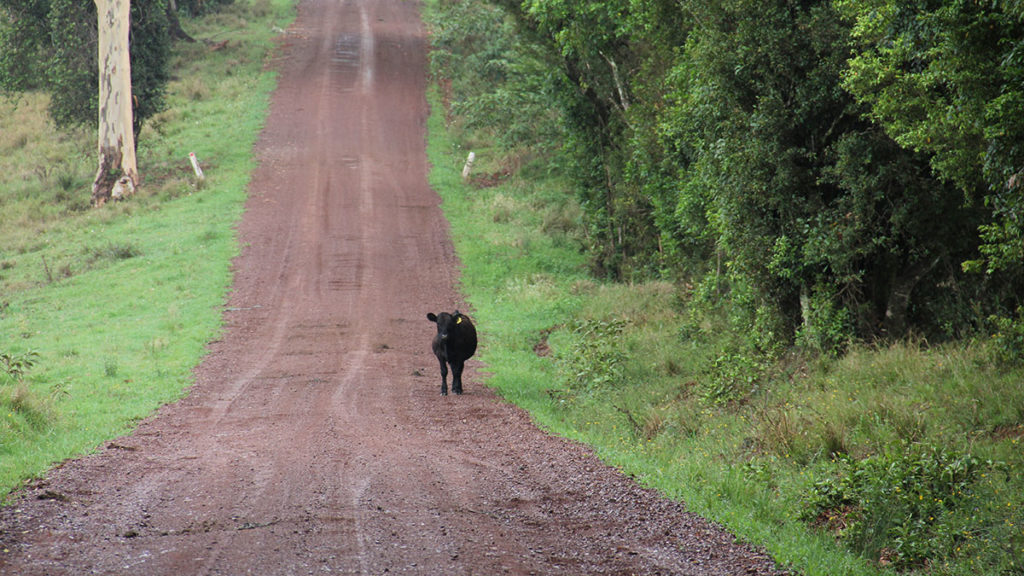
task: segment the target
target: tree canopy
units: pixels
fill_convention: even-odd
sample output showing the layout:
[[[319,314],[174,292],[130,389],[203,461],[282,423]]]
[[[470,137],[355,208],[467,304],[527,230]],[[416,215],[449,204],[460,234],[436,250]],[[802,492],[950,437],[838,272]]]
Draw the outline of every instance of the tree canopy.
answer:
[[[98,116],[97,105],[98,70],[97,61],[97,18],[95,2],[75,0],[0,0],[0,88],[10,91],[42,90],[51,94],[50,112],[58,126],[95,125]],[[169,76],[168,63],[171,39],[168,31],[167,0],[134,0],[131,4],[131,39],[132,78],[135,128],[136,134],[144,121],[163,108],[165,87]]]
[[[515,33],[532,46],[531,56],[544,63],[528,82],[541,83],[559,114],[569,166],[583,210],[588,248],[596,271],[617,278],[656,274],[695,282],[698,294],[730,303],[729,309],[754,330],[754,347],[767,351],[794,342],[824,351],[838,351],[849,338],[900,337],[912,331],[934,338],[958,337],[984,327],[991,316],[1011,316],[1024,295],[1024,66],[1024,16],[1019,2],[954,2],[874,0],[675,1],[655,0],[493,0],[517,25]],[[521,75],[490,81],[491,91],[514,91]],[[453,99],[471,107],[487,97],[469,91]],[[442,34],[456,36],[460,23],[441,24]],[[490,39],[508,35],[495,29]]]

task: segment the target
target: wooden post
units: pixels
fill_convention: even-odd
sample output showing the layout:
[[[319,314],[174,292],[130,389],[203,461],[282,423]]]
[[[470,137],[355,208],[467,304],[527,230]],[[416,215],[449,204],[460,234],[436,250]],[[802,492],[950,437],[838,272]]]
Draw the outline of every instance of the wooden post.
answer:
[[[99,117],[98,151],[99,157],[99,166],[92,189],[92,201],[94,206],[101,206],[112,197],[116,198],[132,194],[139,181],[135,151],[129,46],[130,18],[130,0],[95,0],[98,15]]]

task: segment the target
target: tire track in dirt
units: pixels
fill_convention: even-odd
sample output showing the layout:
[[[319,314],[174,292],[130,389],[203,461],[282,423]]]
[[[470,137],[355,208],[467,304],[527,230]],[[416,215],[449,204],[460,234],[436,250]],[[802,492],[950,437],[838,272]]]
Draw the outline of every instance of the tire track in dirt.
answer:
[[[584,447],[541,433],[523,412],[500,401],[467,369],[467,395],[440,398],[437,367],[428,347],[433,330],[424,313],[466,307],[455,290],[457,264],[438,197],[426,184],[425,130],[426,42],[416,3],[404,0],[305,0],[283,48],[278,87],[256,151],[259,159],[239,233],[242,243],[222,337],[199,366],[191,393],[94,455],[66,463],[0,511],[0,574],[480,574],[774,574],[771,561],[762,553],[736,543],[734,537],[604,466]]]

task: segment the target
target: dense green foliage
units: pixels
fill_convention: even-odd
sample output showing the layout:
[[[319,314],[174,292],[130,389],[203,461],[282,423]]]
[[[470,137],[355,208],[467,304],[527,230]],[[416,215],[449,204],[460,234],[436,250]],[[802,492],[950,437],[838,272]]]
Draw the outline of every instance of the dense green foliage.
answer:
[[[914,340],[883,346],[852,345],[843,357],[812,360],[790,353],[775,363],[730,351],[738,329],[723,315],[704,314],[695,323],[689,311],[703,305],[682,287],[667,282],[619,283],[597,281],[587,273],[587,256],[580,251],[581,230],[549,224],[576,213],[566,180],[528,165],[496,185],[488,177],[462,182],[463,146],[474,141],[480,171],[487,174],[506,160],[478,133],[465,131],[453,120],[460,141],[452,143],[438,118],[431,118],[431,183],[442,195],[463,270],[459,282],[473,308],[484,346],[480,351],[488,384],[529,411],[543,427],[594,446],[600,456],[639,480],[686,502],[690,509],[723,523],[744,539],[767,547],[774,558],[797,574],[830,576],[910,573],[1002,576],[1019,572],[1020,551],[1024,551],[1024,388],[1019,386],[1024,371],[999,368],[986,346],[926,345]]]
[[[497,133],[515,133],[523,144],[522,119],[539,117],[524,99],[495,98],[495,94],[536,94],[559,112],[567,162],[560,166],[572,177],[583,209],[586,247],[596,272],[611,278],[661,277],[692,280],[712,302],[727,302],[737,321],[758,327],[746,350],[770,354],[793,342],[824,352],[840,351],[851,338],[900,337],[914,331],[933,339],[964,337],[1012,316],[1024,292],[1023,176],[1024,28],[1018,3],[842,1],[634,1],[494,0],[490,6],[452,1],[453,19],[440,27],[440,37],[474,39],[441,42],[441,65],[479,68],[485,86],[453,95],[457,105],[491,111]],[[553,130],[542,130],[533,141],[550,147]],[[518,42],[509,41],[508,18],[518,22]],[[449,74],[454,83],[466,83],[461,74]],[[490,14],[467,21],[462,14]]]
[[[992,494],[981,494],[976,488],[985,475],[996,467],[991,462],[986,465],[973,456],[953,454],[941,449],[910,445],[900,449],[859,460],[841,457],[842,476],[818,481],[809,493],[805,519],[830,528],[841,538],[870,557],[881,559],[900,568],[925,567],[929,561],[946,557],[978,529],[972,512],[979,509]]]
[[[989,2],[897,2],[893,1],[859,2],[844,0],[837,3],[843,13],[855,24],[852,35],[856,42],[856,54],[844,76],[843,86],[870,107],[870,117],[905,147],[928,153],[937,174],[971,195],[981,195],[996,217],[981,224],[983,261],[969,264],[1019,275],[1024,263],[1024,132],[1024,3],[1008,0]]]
[[[845,1],[694,1],[440,0],[440,15],[434,19],[435,67],[456,145],[451,158],[434,153],[437,176],[465,270],[462,278],[488,346],[483,353],[494,387],[557,432],[592,443],[603,457],[770,550],[775,558],[805,574],[1017,574],[1024,547],[1022,361],[1024,334],[1019,137],[1021,20],[1017,3]],[[477,190],[466,190],[455,172],[466,147],[478,151]]]
[[[10,91],[43,90],[51,94],[50,113],[59,126],[96,125],[98,116],[97,16],[95,2],[75,0],[0,0],[0,88]],[[168,27],[166,0],[136,0],[131,3],[131,25],[130,47],[135,131],[137,136],[143,122],[163,109],[165,88],[169,78],[170,38]]]

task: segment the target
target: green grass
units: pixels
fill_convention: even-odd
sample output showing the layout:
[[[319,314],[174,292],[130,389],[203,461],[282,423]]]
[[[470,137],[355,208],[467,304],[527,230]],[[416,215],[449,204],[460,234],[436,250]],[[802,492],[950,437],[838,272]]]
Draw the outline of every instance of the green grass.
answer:
[[[441,194],[460,261],[462,289],[474,309],[482,343],[480,357],[487,383],[505,398],[528,409],[541,427],[593,446],[602,459],[735,532],[740,538],[766,547],[781,564],[805,575],[868,575],[904,573],[1009,575],[1021,573],[1024,541],[1024,371],[999,368],[989,344],[968,342],[935,347],[912,341],[882,347],[854,346],[842,359],[810,358],[794,352],[773,360],[726,353],[743,337],[714,313],[692,314],[695,304],[686,286],[662,282],[615,284],[591,279],[572,226],[545,226],[578,213],[567,183],[552,177],[514,176],[496,187],[477,189],[459,178],[465,150],[445,127],[439,98],[433,94],[428,150],[433,166],[430,183]],[[473,135],[479,171],[500,169],[501,154],[481,146],[481,135]],[[843,487],[847,507],[813,508],[830,485]]]
[[[272,26],[285,27],[293,16],[291,0],[237,2],[222,13],[185,23],[193,36],[228,41],[226,48],[212,52],[203,42],[175,46],[174,81],[169,85],[168,108],[145,126],[139,141],[139,166],[144,182],[135,198],[94,210],[88,207],[94,163],[95,137],[83,130],[69,134],[55,133],[45,116],[46,98],[35,93],[0,102],[0,175],[0,351],[14,356],[37,352],[34,366],[18,378],[0,372],[0,492],[4,494],[63,459],[89,451],[101,443],[126,432],[161,404],[180,398],[192,381],[192,370],[221,328],[221,308],[231,281],[230,262],[239,249],[233,228],[240,216],[253,163],[252,146],[261,128],[275,77],[264,65],[274,45]],[[187,157],[193,150],[203,165],[207,180],[197,183]]]

